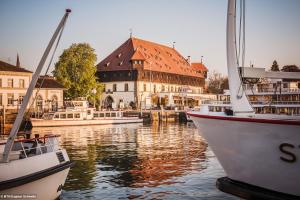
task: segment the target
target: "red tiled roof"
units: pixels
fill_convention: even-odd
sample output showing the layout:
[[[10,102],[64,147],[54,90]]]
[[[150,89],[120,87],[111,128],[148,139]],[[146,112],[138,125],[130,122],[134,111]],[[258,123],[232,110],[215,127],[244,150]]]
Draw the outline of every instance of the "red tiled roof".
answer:
[[[134,38],[130,38],[97,65],[97,71],[108,71],[129,70],[133,69],[131,62],[131,60],[135,60],[137,59],[144,60],[144,69],[147,70],[157,71],[171,73],[190,76],[199,77],[203,78],[203,74],[202,74],[188,63],[187,60],[174,49],[163,45],[148,41],[140,39]]]
[[[32,73],[32,72],[23,68],[12,65],[8,63],[4,62],[0,60],[0,71],[4,71],[15,72],[21,72]]]
[[[62,85],[58,82],[57,81],[54,77],[50,76],[40,76],[36,84],[35,88],[39,88],[42,83],[42,87],[41,88],[58,89],[65,89],[63,85]]]
[[[191,63],[191,66],[196,70],[204,71],[208,71],[208,70],[204,64],[200,63]]]
[[[136,50],[131,58],[131,60],[146,60],[142,53],[140,51]]]

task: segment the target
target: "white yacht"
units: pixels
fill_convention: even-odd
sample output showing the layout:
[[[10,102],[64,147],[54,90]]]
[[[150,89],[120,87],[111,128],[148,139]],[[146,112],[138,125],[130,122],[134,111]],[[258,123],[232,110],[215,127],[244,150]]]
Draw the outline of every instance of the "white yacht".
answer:
[[[57,39],[57,46],[62,33],[62,31],[71,10],[67,9],[66,12],[56,30],[46,49],[40,62],[33,76],[30,84],[25,96],[22,104],[7,141],[0,141],[0,153],[1,157],[0,168],[0,198],[9,199],[30,199],[51,200],[58,199],[61,193],[64,184],[68,174],[69,170],[73,163],[70,161],[66,150],[60,147],[56,135],[48,135],[41,137],[37,134],[35,138],[28,138],[20,140],[15,140],[30,98],[32,94],[40,73],[44,65],[48,55],[54,43]]]
[[[61,126],[67,126],[90,125],[114,124],[133,123],[142,123],[143,119],[138,116],[133,116],[127,115],[122,111],[98,111],[94,108],[90,108],[88,102],[84,99],[79,99],[71,101],[65,101],[66,109],[60,110],[56,112],[50,112],[43,115],[41,119],[37,118],[31,118],[31,123],[33,127],[40,127]]]
[[[238,59],[236,55],[236,0],[228,0],[227,27],[227,63],[231,104],[226,112],[212,112],[213,105],[203,105],[198,112],[188,112],[188,113],[199,130],[208,143],[224,169],[227,177],[218,179],[217,186],[220,190],[227,192],[246,199],[300,199],[300,175],[299,171],[300,167],[300,117],[295,116],[268,114],[255,114],[254,110],[248,100],[242,84],[238,68]]]

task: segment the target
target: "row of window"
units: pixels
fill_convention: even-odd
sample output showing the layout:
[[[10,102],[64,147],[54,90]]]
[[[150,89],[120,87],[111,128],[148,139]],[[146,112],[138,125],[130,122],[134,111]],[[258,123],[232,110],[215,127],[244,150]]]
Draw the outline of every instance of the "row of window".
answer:
[[[14,83],[14,79],[10,78],[8,79],[7,80],[7,87],[9,88],[13,88],[15,86]],[[25,80],[23,79],[19,79],[19,88],[25,88]],[[2,79],[0,79],[0,87],[2,87]]]
[[[128,83],[125,83],[124,86],[124,91],[127,92],[129,91],[129,87]],[[117,92],[117,84],[113,84],[113,92]]]
[[[161,87],[161,91],[159,92],[187,92],[186,90],[181,87],[172,86],[168,86],[162,85]],[[128,83],[125,83],[124,86],[124,90],[121,90],[127,92],[129,91],[129,87]],[[113,89],[112,87],[113,92],[117,92],[118,91],[117,88],[117,84],[113,84]],[[195,93],[201,93],[201,89],[193,89],[192,92]],[[154,83],[153,88],[154,93],[158,92],[156,84],[155,85]],[[145,92],[149,90],[147,90],[147,86],[145,83],[143,86],[143,91]]]
[[[18,105],[22,104],[24,96],[26,95],[22,94],[19,94],[19,97],[16,99],[14,99],[14,94],[12,93],[8,93],[7,96],[7,105],[14,105],[14,101],[18,102]],[[0,94],[0,106],[4,105],[3,104],[3,96],[4,95]]]
[[[162,85],[161,88],[160,92],[187,92],[187,90],[182,88],[183,87],[169,86]],[[201,89],[193,89],[192,92],[195,93],[201,93]],[[157,87],[155,83],[153,86],[153,91],[154,93],[158,92],[157,89]],[[145,83],[143,86],[143,91],[146,92],[147,90],[147,86]]]

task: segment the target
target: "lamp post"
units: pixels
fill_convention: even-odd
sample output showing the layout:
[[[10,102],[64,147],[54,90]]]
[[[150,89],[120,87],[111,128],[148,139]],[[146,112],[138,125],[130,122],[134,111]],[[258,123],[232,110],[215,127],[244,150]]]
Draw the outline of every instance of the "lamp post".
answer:
[[[94,95],[94,99],[93,106],[95,109],[96,96],[97,91],[96,88],[93,88],[92,92]]]

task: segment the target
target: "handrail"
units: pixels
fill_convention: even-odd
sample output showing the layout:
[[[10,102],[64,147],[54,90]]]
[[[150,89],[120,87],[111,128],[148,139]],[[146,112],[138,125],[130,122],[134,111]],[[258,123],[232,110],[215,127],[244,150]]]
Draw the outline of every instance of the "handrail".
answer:
[[[34,141],[38,139],[44,139],[49,138],[60,137],[60,135],[44,135],[46,136],[36,138],[24,139],[15,140],[14,143],[19,143],[23,142]],[[0,145],[5,145],[6,143],[7,142],[4,142],[0,143]]]

